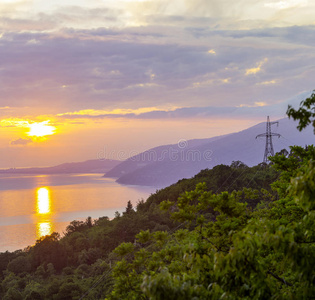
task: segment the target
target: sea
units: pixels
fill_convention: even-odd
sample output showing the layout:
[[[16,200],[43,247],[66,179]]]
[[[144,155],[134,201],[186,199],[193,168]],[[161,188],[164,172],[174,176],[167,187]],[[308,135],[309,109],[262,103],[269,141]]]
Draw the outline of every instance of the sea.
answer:
[[[56,231],[62,236],[70,222],[74,220],[84,221],[89,216],[93,219],[105,216],[113,218],[116,212],[123,213],[129,199],[134,206],[141,200],[146,200],[148,196],[156,191],[156,187],[122,185],[115,182],[115,179],[102,177],[102,174],[23,175],[19,174],[0,174],[0,252],[22,250],[29,246],[34,245],[37,239]]]

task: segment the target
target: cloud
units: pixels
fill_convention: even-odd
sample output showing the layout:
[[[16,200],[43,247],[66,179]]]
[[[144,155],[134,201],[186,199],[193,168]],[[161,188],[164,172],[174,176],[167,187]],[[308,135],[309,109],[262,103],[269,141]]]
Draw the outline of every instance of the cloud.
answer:
[[[161,110],[161,108],[153,107],[141,107],[143,108],[135,109],[116,109],[111,111],[101,110],[90,109],[72,112],[57,114],[57,117],[65,117],[69,116],[74,117],[88,116],[97,117],[101,115],[103,115],[110,116],[110,115],[114,116],[119,115],[117,116],[134,115],[138,115],[149,112],[157,111]],[[172,107],[170,108],[166,108],[163,110],[168,111],[169,111],[177,109],[176,107]]]
[[[2,119],[0,122],[0,126],[3,127],[17,127],[28,128],[29,126],[29,122],[30,121],[17,118],[10,118],[6,119]]]
[[[265,7],[269,7],[279,9],[286,9],[290,8],[303,7],[307,6],[308,2],[308,0],[287,0],[285,1],[281,0],[283,1],[279,1],[269,2],[264,4]]]
[[[19,139],[11,141],[10,144],[14,146],[24,146],[30,143],[32,143],[32,140],[31,139],[27,139],[19,138]]]
[[[315,45],[315,40],[310,38],[314,35],[315,28],[314,24],[299,26],[270,27],[270,23],[268,27],[257,28],[237,29],[230,29],[232,28],[223,29],[218,27],[214,28],[207,28],[203,26],[186,27],[186,30],[196,38],[223,37],[235,39],[241,39],[245,42],[251,40],[256,43],[254,44],[260,45],[260,40],[265,42],[272,43],[273,46],[278,45],[280,46],[287,43],[299,45]]]
[[[161,16],[165,18],[171,16],[173,21],[183,22],[183,18],[190,18],[195,20],[208,19],[215,20],[215,23],[222,28],[228,27],[233,28],[244,25],[242,29],[246,26],[255,24],[258,28],[269,23],[269,26],[298,25],[313,22],[312,13],[314,14],[314,5],[306,0],[293,0],[272,2],[276,5],[268,5],[265,0],[258,0],[254,1],[248,0],[235,1],[229,0],[188,0],[184,1],[178,0],[174,0],[170,2],[166,0],[156,0],[134,5],[128,5],[129,11],[138,22],[142,22],[146,21],[150,24],[155,21],[152,17],[157,16]],[[289,12],[279,14],[279,8],[282,3],[286,3],[286,8]],[[310,12],[306,17],[304,13],[303,8],[307,8]]]
[[[147,27],[146,31],[135,33],[129,30],[112,30],[108,29],[90,30],[64,30],[61,35],[25,33],[17,35],[13,34],[5,35],[0,46],[3,55],[6,59],[2,63],[4,84],[0,88],[2,96],[1,106],[13,105],[19,107],[34,107],[47,113],[88,109],[111,109],[123,107],[132,108],[170,104],[174,106],[188,106],[193,98],[196,105],[205,106],[216,103],[217,99],[226,105],[245,103],[250,104],[256,101],[266,101],[260,97],[269,98],[271,102],[296,94],[302,90],[314,88],[311,78],[314,73],[311,62],[315,57],[313,48],[303,48],[298,44],[289,47],[281,42],[265,43],[265,38],[258,34],[264,48],[256,47],[257,37],[250,33],[246,40],[230,37],[231,33],[222,32],[214,34],[211,39],[212,49],[216,49],[216,55],[208,55],[209,47],[204,45],[206,38],[194,39],[195,44],[176,44],[164,40],[166,35],[156,33],[156,29],[151,32]],[[273,88],[272,80],[277,82],[277,90]],[[245,75],[260,75],[257,78]],[[186,31],[188,41],[191,34]],[[265,59],[268,54],[268,65]],[[259,72],[263,67],[265,72]],[[167,34],[173,34],[171,30]]]
[[[250,117],[262,117],[270,114],[277,117],[283,117],[289,103],[290,104],[295,104],[299,103],[301,98],[302,99],[311,93],[307,92],[290,99],[288,102],[269,105],[265,102],[261,101],[257,101],[252,104],[241,104],[237,106],[228,106],[224,107],[220,106],[196,107],[183,107],[177,108],[159,109],[155,107],[150,107],[139,110],[117,110],[109,112],[98,110],[92,110],[94,109],[59,114],[57,117],[64,120],[71,119],[77,119],[82,121],[108,119],[142,119],[161,120],[166,119],[170,120],[183,119],[231,119],[239,117],[241,118]]]
[[[159,87],[163,86],[155,83],[150,83],[150,82],[148,83],[141,83],[133,85],[131,85],[127,87],[128,89],[131,88],[150,88],[155,87]]]
[[[239,108],[235,107],[186,107],[178,108],[160,109],[154,107],[150,108],[145,108],[137,110],[115,110],[111,112],[107,112],[94,110],[85,110],[81,111],[64,113],[57,116],[62,119],[109,119],[113,118],[138,119],[163,119],[192,118],[200,118],[218,115],[219,116],[236,111]]]
[[[315,33],[315,26],[296,26],[276,28],[244,28],[225,26],[227,20],[212,16],[210,12],[203,14],[201,8],[214,8],[224,14],[224,9],[231,1],[206,3],[210,1],[185,2],[182,12],[175,15],[168,15],[174,5],[162,1],[149,4],[145,2],[131,5],[140,8],[144,5],[152,14],[147,16],[146,25],[138,27],[119,25],[126,12],[127,3],[106,7],[102,5],[97,12],[94,7],[96,2],[92,1],[88,8],[74,6],[38,14],[34,21],[24,18],[10,19],[17,31],[6,29],[0,43],[2,75],[1,95],[0,106],[30,107],[24,111],[32,115],[32,109],[36,108],[36,113],[57,114],[62,112],[88,109],[103,110],[112,110],[116,108],[125,108],[134,109],[151,106],[162,108],[167,104],[174,106],[186,107],[191,105],[203,107],[216,106],[218,102],[224,106],[253,105],[255,101],[270,104],[277,101],[283,101],[290,96],[313,88],[313,80],[315,73],[313,66],[315,41],[313,37]],[[82,27],[67,28],[68,21],[78,22],[82,18]],[[97,22],[94,29],[86,25],[94,14]],[[104,17],[104,27],[96,27]],[[192,15],[185,14],[187,8],[191,9]],[[20,31],[25,25],[26,31]],[[10,22],[3,18],[3,23]],[[268,63],[264,60],[268,56]]]
[[[94,0],[86,1],[63,0],[46,1],[44,6],[41,0],[23,0],[21,1],[11,1],[0,4],[0,28],[10,32],[25,32],[26,29],[40,32],[57,31],[63,28],[83,29],[104,28],[138,28],[151,26],[187,28],[202,25],[204,29],[212,28],[221,29],[249,29],[267,27],[282,27],[298,25],[312,25],[315,8],[313,1],[301,0],[271,1],[261,0],[252,1],[248,0],[235,1],[231,0],[174,0],[170,2],[166,0],[136,1],[129,0],[105,1]],[[1,17],[5,20],[1,23]]]
[[[265,81],[257,84],[260,85],[265,85],[276,84],[276,80],[271,80],[269,81]]]
[[[266,106],[266,103],[264,102],[255,102],[255,105],[258,106]]]
[[[257,64],[257,67],[253,68],[246,69],[245,75],[248,75],[255,74],[261,71],[261,66],[262,68],[263,64],[267,62],[268,60],[266,57],[265,59]]]

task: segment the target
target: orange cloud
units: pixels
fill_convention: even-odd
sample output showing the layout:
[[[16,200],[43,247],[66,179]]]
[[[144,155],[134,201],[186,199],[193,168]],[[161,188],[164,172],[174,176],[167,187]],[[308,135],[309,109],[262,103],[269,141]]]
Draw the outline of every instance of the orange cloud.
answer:
[[[95,117],[103,115],[122,115],[133,114],[137,115],[150,112],[159,111],[163,110],[164,111],[172,111],[180,107],[173,106],[171,107],[158,107],[160,108],[154,107],[144,107],[136,109],[116,109],[108,111],[109,110],[101,110],[89,109],[72,112],[69,112],[56,115],[60,117],[65,116],[79,116],[77,117],[84,116],[95,116]]]

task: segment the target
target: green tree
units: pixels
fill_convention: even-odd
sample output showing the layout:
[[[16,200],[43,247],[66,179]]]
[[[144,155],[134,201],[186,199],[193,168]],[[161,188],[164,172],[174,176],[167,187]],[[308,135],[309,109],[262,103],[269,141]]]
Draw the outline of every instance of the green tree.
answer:
[[[134,212],[133,206],[130,200],[127,202],[127,206],[125,211],[124,214],[129,214]]]
[[[293,118],[294,120],[298,120],[299,122],[298,128],[300,131],[307,127],[311,123],[314,129],[314,135],[315,133],[315,93],[313,92],[311,96],[300,103],[300,106],[298,110],[296,110],[290,105],[288,106],[287,113],[288,116]]]
[[[7,269],[11,272],[18,274],[25,272],[30,272],[31,270],[31,264],[29,259],[30,258],[24,255],[21,255],[9,262]]]
[[[66,300],[79,299],[82,291],[79,285],[75,283],[71,282],[64,282],[61,286],[59,291],[57,295],[56,294],[55,299],[60,300]]]
[[[13,287],[9,289],[3,298],[3,300],[22,300],[23,298],[23,297],[19,290]]]
[[[63,245],[59,242],[60,236],[58,233],[55,232],[50,235],[45,236],[36,241],[36,244],[30,250],[30,254],[32,262],[32,265],[35,269],[42,264],[52,263],[58,272],[64,267],[65,267],[67,258],[65,249]]]

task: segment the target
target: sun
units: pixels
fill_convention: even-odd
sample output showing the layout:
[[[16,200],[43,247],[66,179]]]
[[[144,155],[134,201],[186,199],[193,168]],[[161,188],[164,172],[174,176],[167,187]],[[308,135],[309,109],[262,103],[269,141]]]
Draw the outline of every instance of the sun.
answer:
[[[30,129],[27,135],[31,137],[43,137],[48,135],[52,135],[55,133],[56,129],[57,128],[49,124],[50,120],[46,121],[33,123],[28,125],[29,129]]]

